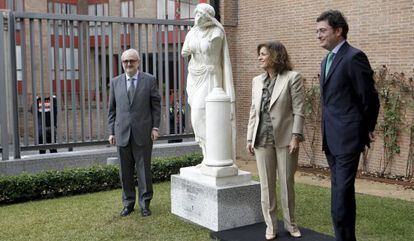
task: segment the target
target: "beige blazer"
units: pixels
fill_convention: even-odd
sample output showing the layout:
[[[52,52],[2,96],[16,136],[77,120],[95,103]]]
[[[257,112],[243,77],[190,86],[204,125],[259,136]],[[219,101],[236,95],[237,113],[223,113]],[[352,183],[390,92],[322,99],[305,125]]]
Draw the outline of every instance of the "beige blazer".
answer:
[[[289,146],[293,133],[301,134],[303,137],[304,113],[304,91],[302,77],[298,72],[292,71],[287,71],[284,73],[278,75],[275,84],[272,94],[270,104],[270,115],[273,128],[273,134],[275,138],[275,143],[277,147]],[[252,85],[252,100],[249,118],[247,136],[247,141],[251,141],[254,145],[256,137],[259,123],[263,84],[266,77],[267,77],[267,72],[253,78]]]

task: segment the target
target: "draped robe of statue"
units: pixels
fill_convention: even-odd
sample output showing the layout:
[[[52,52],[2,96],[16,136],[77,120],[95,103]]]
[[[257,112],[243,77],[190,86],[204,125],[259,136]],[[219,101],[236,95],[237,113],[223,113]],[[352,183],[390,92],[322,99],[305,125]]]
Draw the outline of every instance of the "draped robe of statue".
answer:
[[[205,98],[211,92],[214,87],[222,87],[230,98],[231,102],[232,138],[232,156],[235,161],[235,140],[236,136],[235,115],[235,98],[231,66],[227,42],[223,26],[212,16],[210,11],[210,20],[202,26],[194,26],[188,33],[184,42],[182,52],[182,57],[191,56],[188,67],[187,85],[186,89],[188,96],[188,102],[191,108],[191,120],[196,140],[202,149],[204,157],[206,157],[205,147],[206,143],[206,113],[206,105]],[[198,9],[202,11],[205,9]]]

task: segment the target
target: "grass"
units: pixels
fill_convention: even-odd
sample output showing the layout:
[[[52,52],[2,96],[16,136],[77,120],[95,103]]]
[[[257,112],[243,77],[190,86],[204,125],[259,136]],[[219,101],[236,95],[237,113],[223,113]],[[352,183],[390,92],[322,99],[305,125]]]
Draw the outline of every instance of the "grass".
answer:
[[[8,241],[27,240],[33,241],[42,240],[83,240],[87,241],[100,240],[143,240],[154,241],[161,240],[198,241],[209,240],[209,230],[183,221],[170,213],[170,182],[154,184],[155,192],[151,207],[153,215],[143,219],[138,212],[124,219],[118,216],[121,209],[120,190],[111,191],[47,200],[10,205],[0,207],[0,240]],[[357,239],[365,241],[394,241],[414,240],[414,203],[395,199],[374,197],[366,195],[357,195]],[[330,190],[326,188],[297,184],[296,188],[297,198],[296,217],[299,225],[326,234],[333,235],[330,216]]]
[[[191,224],[183,222],[170,213],[170,187],[169,182],[154,185],[155,196],[151,204],[152,216],[143,219],[139,214],[139,209],[127,218],[118,217],[122,207],[120,199],[121,195],[120,190],[109,191],[41,201],[36,201],[0,207],[0,240],[5,241],[25,240],[36,241],[55,241],[74,240],[78,241],[111,240],[144,240],[148,241],[157,240],[174,240],[178,241],[209,240],[209,233],[207,229]]]
[[[414,203],[397,199],[377,197],[363,194],[356,194],[357,208],[357,219],[356,230],[357,240],[366,241],[410,241],[414,240]],[[296,218],[300,226],[306,227],[325,234],[334,235],[330,215],[330,189],[326,188],[306,185],[296,184],[297,203],[296,208]]]

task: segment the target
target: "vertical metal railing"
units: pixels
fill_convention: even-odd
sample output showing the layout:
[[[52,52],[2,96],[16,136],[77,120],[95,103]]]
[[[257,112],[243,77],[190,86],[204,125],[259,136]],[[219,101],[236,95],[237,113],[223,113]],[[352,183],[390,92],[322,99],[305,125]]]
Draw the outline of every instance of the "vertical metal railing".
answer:
[[[9,160],[9,144],[8,127],[7,116],[8,118],[7,112],[8,114],[6,91],[6,79],[5,56],[0,56],[0,124],[2,155],[2,160]],[[0,16],[0,53],[5,53],[5,41],[4,43],[5,36],[4,19],[3,12]]]
[[[53,100],[54,93],[55,95],[53,88],[53,77],[51,65],[52,67],[54,63],[54,59],[53,54],[51,47],[52,46],[52,42],[50,37],[48,37],[47,40],[48,59],[49,68],[48,75],[49,89],[50,95]],[[55,123],[58,121],[54,119],[55,114],[55,110],[54,108],[56,104],[54,101],[50,101],[50,114],[51,118],[50,123],[51,126],[55,126]],[[48,20],[47,23],[47,36],[51,36],[51,28],[48,26],[51,26],[51,21],[53,20]],[[55,134],[56,130],[53,128],[51,128],[51,142],[54,143],[55,141]]]
[[[79,25],[79,42],[78,46],[79,52],[78,50],[79,64],[79,77],[81,81],[80,82],[80,104],[79,102],[80,107],[81,133],[80,132],[81,138],[81,142],[85,142],[85,121],[81,121],[85,119],[85,72],[84,45],[84,40],[83,36],[84,32],[84,26],[85,26],[84,22],[80,22]]]
[[[13,130],[13,148],[14,158],[20,158],[20,151],[19,128],[18,104],[17,96],[18,94],[17,78],[16,63],[16,37],[14,12],[9,12],[8,26],[9,36],[8,34],[9,40],[9,64],[11,71],[10,73],[12,90],[11,96],[12,112],[11,117],[12,115],[11,121],[12,121],[11,125]]]
[[[116,75],[123,73],[121,58],[122,52],[128,48],[138,49],[141,58],[140,69],[153,75],[158,79],[159,92],[162,97],[162,121],[160,129],[163,136],[172,134],[183,135],[190,134],[189,109],[186,99],[185,82],[188,60],[180,55],[184,37],[190,28],[191,22],[148,19],[134,19],[114,17],[99,17],[75,15],[59,15],[16,12],[10,12],[6,21],[2,16],[0,20],[0,53],[4,53],[7,47],[10,55],[0,59],[0,119],[2,160],[7,160],[10,153],[9,146],[12,142],[14,157],[19,159],[21,150],[31,150],[50,149],[92,144],[104,144],[107,138],[107,108],[109,81]],[[6,97],[7,83],[14,88],[10,101]],[[5,66],[11,67],[11,79],[7,77]],[[21,64],[16,69],[16,57]],[[16,56],[16,46],[20,49]],[[12,106],[13,110],[8,110],[8,106]],[[19,80],[16,74],[19,71]],[[15,43],[18,36],[19,42]],[[13,127],[11,132],[8,127]]]
[[[28,133],[28,128],[29,130],[28,123],[29,118],[28,115],[28,96],[27,89],[28,83],[27,79],[28,75],[27,74],[26,61],[22,61],[27,59],[26,58],[26,44],[21,44],[20,45],[20,49],[21,49],[20,53],[22,77],[22,96],[23,118],[23,131],[24,133]],[[19,23],[21,43],[26,43],[26,36],[25,25],[24,23],[23,25],[21,21]],[[28,135],[24,135],[23,145],[27,145],[29,144],[29,140]]]
[[[50,61],[54,63],[54,70],[51,76],[54,77],[56,89],[56,107],[57,110],[61,110],[62,104],[61,106],[62,101],[61,86],[61,81],[62,77],[61,73],[60,68],[63,62],[60,57],[59,44],[60,39],[59,38],[59,32],[58,27],[60,20],[52,20],[53,26],[53,38],[54,42],[53,47],[54,58]],[[53,130],[57,133],[55,141],[58,143],[62,141],[61,134],[57,131],[59,130]],[[62,120],[62,115],[59,115],[59,116],[57,120],[53,120],[57,122],[61,120]],[[56,116],[58,116],[57,113],[56,112]]]

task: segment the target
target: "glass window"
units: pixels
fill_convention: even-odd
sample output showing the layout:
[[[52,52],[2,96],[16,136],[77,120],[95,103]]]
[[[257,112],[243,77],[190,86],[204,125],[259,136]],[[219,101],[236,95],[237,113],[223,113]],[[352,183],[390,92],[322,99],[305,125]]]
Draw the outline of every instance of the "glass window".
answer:
[[[194,11],[196,7],[197,4],[199,3],[198,0],[183,0],[185,1],[181,1],[180,12],[180,19],[185,20],[193,20],[194,18]]]
[[[49,3],[48,1],[48,13],[60,14],[64,15],[69,14],[77,14],[77,5],[69,3],[59,2],[50,1]],[[57,20],[58,28],[58,33],[62,35],[63,35],[63,29],[65,29],[65,35],[70,35],[70,21],[63,21],[59,20],[58,22]],[[74,35],[74,36],[78,36],[78,22],[74,20],[73,24],[74,30],[73,29]],[[51,32],[53,35],[54,28],[52,20],[50,23],[51,25]]]
[[[24,0],[13,0],[13,10],[16,11],[24,11]],[[8,6],[9,0],[0,0],[0,9],[10,9],[10,6]]]
[[[109,4],[107,3],[100,3],[96,4],[89,4],[88,7],[88,15],[93,16],[109,16]],[[94,35],[95,35],[95,22],[89,22],[89,32],[91,36]],[[97,35],[101,35],[101,28],[102,22],[96,22],[96,28],[97,26],[96,32],[97,30]],[[106,28],[108,31],[108,23],[105,23]]]
[[[134,9],[133,0],[123,0],[121,3],[121,17],[133,17],[134,15]]]
[[[160,19],[165,19],[165,0],[157,0],[157,18]]]
[[[48,13],[63,14],[77,14],[77,5],[68,3],[54,2],[53,1],[48,3]]]
[[[24,0],[14,0],[14,10],[17,11],[24,11]]]
[[[132,18],[133,16],[133,0],[123,0],[121,3],[121,17]],[[126,25],[126,33],[130,33],[130,25]],[[121,27],[121,33],[125,33],[123,32],[125,31],[123,27]]]
[[[109,16],[109,7],[108,3],[101,3],[97,4],[89,4],[88,7],[88,15],[95,16]]]
[[[160,19],[177,19],[190,20],[194,19],[194,11],[196,6],[199,2],[199,0],[157,0],[157,18]]]

